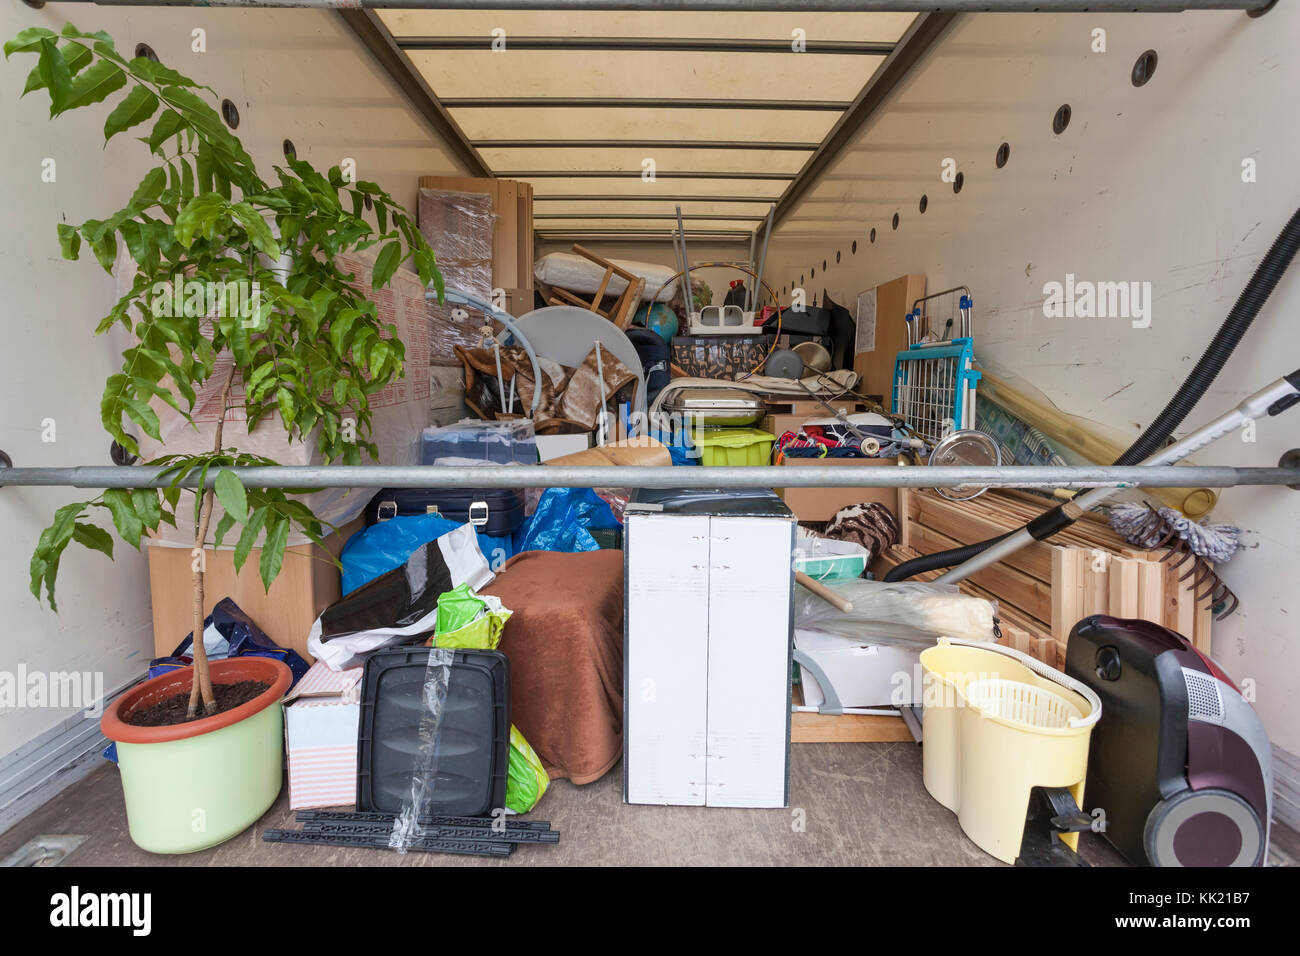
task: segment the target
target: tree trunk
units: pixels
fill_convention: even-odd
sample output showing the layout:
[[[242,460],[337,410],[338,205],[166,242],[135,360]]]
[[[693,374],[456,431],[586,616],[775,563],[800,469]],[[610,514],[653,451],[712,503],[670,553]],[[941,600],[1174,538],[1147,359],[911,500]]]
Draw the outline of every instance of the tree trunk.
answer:
[[[203,703],[205,714],[210,716],[218,712],[211,681],[210,669],[204,642],[204,545],[214,504],[215,495],[212,489],[198,489],[195,494],[202,495],[202,505],[195,537],[195,550],[192,563],[193,613],[192,646],[194,676],[188,708],[188,717],[192,719],[197,715],[200,698]],[[214,454],[221,451],[225,415],[235,372],[234,356],[221,392],[220,413],[215,431]]]

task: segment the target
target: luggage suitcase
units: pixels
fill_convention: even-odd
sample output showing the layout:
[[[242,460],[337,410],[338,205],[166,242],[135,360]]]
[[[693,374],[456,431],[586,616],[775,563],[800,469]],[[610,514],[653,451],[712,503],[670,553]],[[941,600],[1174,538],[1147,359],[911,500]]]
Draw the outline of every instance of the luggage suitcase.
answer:
[[[437,513],[455,521],[472,523],[479,532],[492,536],[510,535],[522,525],[525,517],[525,499],[523,489],[435,489],[387,488],[380,490],[364,509],[367,526],[400,515]]]

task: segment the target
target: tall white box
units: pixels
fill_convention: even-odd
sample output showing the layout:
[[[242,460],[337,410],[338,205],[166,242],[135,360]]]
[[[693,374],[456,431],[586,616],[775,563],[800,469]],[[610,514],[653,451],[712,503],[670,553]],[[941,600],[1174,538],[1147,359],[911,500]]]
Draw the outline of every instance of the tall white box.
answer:
[[[794,516],[774,494],[763,492],[684,492],[643,490],[628,508],[625,524],[625,646],[624,797],[628,803],[749,807],[785,807],[788,799]]]

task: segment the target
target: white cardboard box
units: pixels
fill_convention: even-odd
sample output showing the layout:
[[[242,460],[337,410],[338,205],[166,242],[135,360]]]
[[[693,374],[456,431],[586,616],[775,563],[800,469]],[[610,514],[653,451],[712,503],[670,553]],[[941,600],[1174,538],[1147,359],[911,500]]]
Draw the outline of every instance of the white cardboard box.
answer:
[[[535,439],[540,462],[545,462],[554,458],[587,450],[591,446],[592,436],[588,433],[544,435],[537,435]]]
[[[860,708],[910,705],[921,701],[919,654],[925,646],[873,643],[869,635],[855,638],[799,628],[795,630],[794,641],[797,653],[808,656],[831,684],[842,707]],[[825,693],[814,671],[801,663],[800,676],[805,706],[821,707],[825,701]]]
[[[319,660],[285,698],[284,709],[291,810],[353,805],[356,799],[357,763],[357,740],[360,714],[359,687],[363,669],[359,667],[335,672]]]

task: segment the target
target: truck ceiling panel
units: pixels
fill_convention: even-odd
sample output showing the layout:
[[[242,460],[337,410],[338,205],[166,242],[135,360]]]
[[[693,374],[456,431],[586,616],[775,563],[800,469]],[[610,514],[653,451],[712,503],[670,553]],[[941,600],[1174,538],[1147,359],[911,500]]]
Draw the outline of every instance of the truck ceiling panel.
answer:
[[[508,35],[535,36],[704,37],[769,38],[790,38],[793,30],[802,29],[809,40],[849,40],[863,42],[894,42],[904,33],[916,15],[912,13],[763,13],[687,12],[667,10],[660,12],[610,11],[583,11],[580,15],[553,11],[455,10],[382,10],[377,12],[394,37],[490,35],[495,28],[505,29]]]
[[[841,115],[834,112],[659,108],[536,107],[503,109],[468,107],[450,109],[451,116],[471,141],[499,139],[657,139],[679,141],[702,141],[717,140],[761,142],[766,139],[778,141],[820,142]]]
[[[731,196],[775,201],[789,183],[784,180],[720,179],[660,179],[654,182],[646,182],[637,177],[623,178],[568,177],[522,178],[533,184],[535,197],[549,195],[572,195],[645,197],[650,196],[675,197],[704,196],[716,197]]]
[[[638,51],[440,51],[411,49],[406,53],[439,98],[532,96],[634,98],[646,97],[769,100],[851,101],[885,57],[868,55],[664,52]]]
[[[587,148],[478,148],[481,156],[498,175],[510,177],[512,170],[548,170],[580,171],[596,169],[618,169],[642,171],[646,159],[653,159],[656,172],[676,172],[685,171],[797,173],[806,161],[809,153],[792,151],[770,152],[762,149],[736,150],[711,150],[684,145],[680,147],[637,148],[633,147]]]
[[[592,215],[626,214],[631,215],[656,215],[664,217],[674,217],[676,205],[681,205],[684,213],[689,216],[729,216],[766,217],[770,204],[770,200],[758,200],[746,202],[713,202],[685,199],[679,201],[673,198],[653,201],[585,200],[567,198],[562,202],[547,202],[544,197],[535,197],[534,216],[538,219],[549,215],[564,214],[576,217]]]

